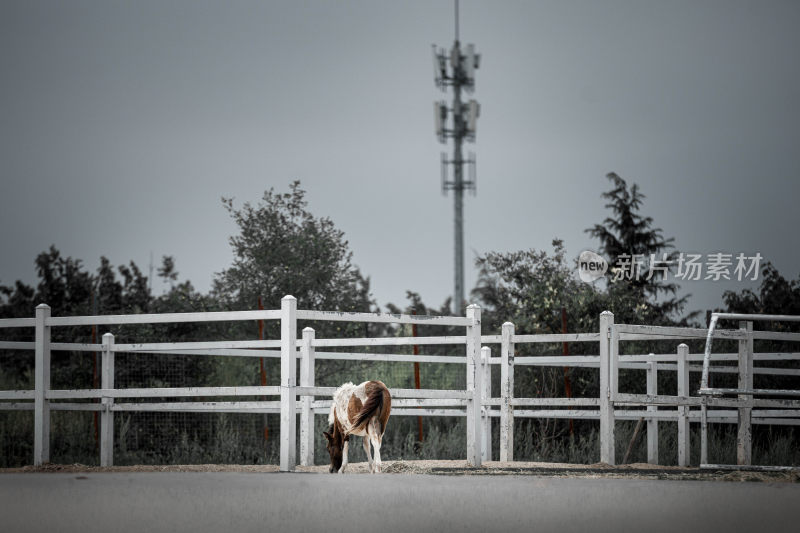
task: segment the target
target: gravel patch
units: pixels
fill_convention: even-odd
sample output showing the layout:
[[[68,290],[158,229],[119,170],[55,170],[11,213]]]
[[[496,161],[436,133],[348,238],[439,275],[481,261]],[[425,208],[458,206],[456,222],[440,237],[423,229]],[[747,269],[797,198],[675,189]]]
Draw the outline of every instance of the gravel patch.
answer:
[[[800,482],[800,471],[771,472],[704,470],[684,467],[652,465],[641,463],[614,466],[603,463],[585,465],[573,464],[525,462],[485,462],[481,468],[470,467],[464,460],[429,460],[407,461],[383,461],[383,473],[410,475],[418,474],[459,476],[472,475],[507,475],[518,476],[525,475],[558,477],[608,478],[724,481],[741,482]],[[0,473],[91,473],[114,472],[231,472],[254,473],[278,473],[280,468],[276,465],[235,465],[215,464],[193,465],[140,465],[103,467],[78,464],[46,464],[39,467],[30,466],[0,469]],[[346,474],[368,474],[368,463],[349,463]],[[297,472],[328,474],[328,465],[316,465],[311,467],[297,466]]]

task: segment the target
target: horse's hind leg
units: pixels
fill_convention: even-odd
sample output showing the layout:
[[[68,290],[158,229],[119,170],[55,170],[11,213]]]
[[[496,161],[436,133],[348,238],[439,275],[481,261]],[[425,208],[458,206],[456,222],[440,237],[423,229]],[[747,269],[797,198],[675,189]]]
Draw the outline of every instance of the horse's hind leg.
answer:
[[[348,455],[349,439],[344,440],[343,449],[343,455],[342,464],[338,472],[338,473],[343,474],[348,463]]]
[[[370,442],[369,431],[363,436],[363,446],[366,453],[366,456],[368,460],[370,474],[373,472],[373,460],[370,447]]]
[[[374,473],[381,473],[381,463],[380,450],[382,438],[380,422],[377,418],[373,418],[369,423],[367,434],[368,434],[374,450]]]

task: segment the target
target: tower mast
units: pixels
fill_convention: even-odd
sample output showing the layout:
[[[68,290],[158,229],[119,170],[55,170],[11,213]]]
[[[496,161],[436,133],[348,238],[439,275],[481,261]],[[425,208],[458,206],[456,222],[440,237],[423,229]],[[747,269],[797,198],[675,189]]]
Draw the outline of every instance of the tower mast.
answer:
[[[446,93],[448,86],[453,88],[452,107],[448,109],[444,101],[434,102],[436,134],[441,143],[446,143],[447,138],[453,138],[453,158],[449,160],[444,152],[441,157],[441,183],[443,195],[449,190],[454,190],[454,289],[452,305],[453,314],[462,314],[465,302],[464,291],[464,233],[463,194],[465,190],[476,192],[475,157],[472,153],[465,161],[462,151],[463,141],[475,142],[476,123],[480,107],[476,100],[462,103],[462,91],[473,92],[475,84],[474,72],[479,66],[480,56],[474,52],[474,46],[470,43],[463,52],[459,40],[459,23],[458,0],[455,0],[455,40],[448,59],[444,49],[439,49],[434,45],[434,58],[435,80],[436,86]],[[471,169],[469,178],[464,178],[464,165]],[[448,166],[453,166],[453,179],[448,178]],[[448,114],[451,116],[450,128],[446,127]],[[449,59],[450,69],[446,68]]]

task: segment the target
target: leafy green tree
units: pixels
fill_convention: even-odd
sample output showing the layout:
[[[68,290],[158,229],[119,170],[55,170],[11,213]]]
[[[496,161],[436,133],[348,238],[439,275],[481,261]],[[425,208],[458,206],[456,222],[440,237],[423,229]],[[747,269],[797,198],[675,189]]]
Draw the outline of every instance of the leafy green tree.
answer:
[[[2,298],[2,304],[0,304],[0,317],[5,318],[13,318],[30,317],[35,304],[35,290],[31,287],[18,280],[17,280],[13,286],[0,285],[0,298]]]
[[[0,286],[0,317],[31,317],[38,303],[48,303],[54,316],[63,316],[92,314],[95,307],[99,314],[161,313],[216,310],[220,307],[211,299],[195,291],[190,282],[179,282],[173,259],[163,266],[174,285],[157,299],[150,294],[147,279],[134,262],[114,268],[106,257],[102,257],[96,273],[86,272],[80,260],[63,256],[54,246],[36,257],[37,284],[35,289],[19,281],[12,287]],[[118,387],[174,387],[213,384],[220,364],[212,359],[193,356],[125,353],[116,358],[115,379]],[[175,453],[174,444],[182,438],[187,441],[186,426],[174,424],[187,418],[180,414],[153,419],[137,414],[125,414],[121,419],[124,430],[118,438],[122,449],[117,460],[126,461],[126,435],[133,436],[149,453],[140,455],[138,461],[168,461]],[[178,323],[149,325],[114,325],[97,331],[97,337],[110,330],[119,342],[144,342],[205,340],[227,338],[221,324]],[[66,457],[90,463],[96,460],[91,418],[59,415],[54,424],[62,424],[54,432],[64,437],[54,441],[53,457],[62,460]],[[93,386],[97,353],[68,352],[52,351],[51,381],[53,388],[89,388]],[[33,384],[33,358],[30,351],[4,351],[0,365],[0,389],[31,389]],[[0,419],[0,447],[14,456],[0,458],[0,466],[26,464],[30,459],[31,447],[10,445],[8,439],[25,441],[16,429],[19,417]],[[90,342],[92,327],[53,328],[53,341]],[[192,427],[192,444],[197,447],[213,449],[213,439],[219,438],[219,431],[203,423]],[[31,341],[31,329],[1,330],[3,340]],[[188,459],[185,454],[180,456],[184,462]],[[249,383],[256,383],[255,375]],[[24,431],[31,429],[26,423]]]
[[[96,290],[95,294],[97,311],[101,314],[110,314],[121,313],[124,307],[123,298],[123,286],[116,278],[116,272],[110,262],[105,256],[101,256],[100,263],[95,280]]]
[[[305,192],[295,180],[287,193],[277,193],[272,189],[265,192],[260,203],[254,206],[247,202],[240,208],[235,208],[232,199],[223,199],[223,204],[239,228],[239,233],[229,239],[234,255],[233,265],[219,274],[214,282],[213,292],[225,306],[237,309],[254,309],[260,296],[266,308],[278,308],[282,297],[292,295],[297,299],[299,309],[354,311],[366,312],[376,307],[369,294],[369,281],[352,262],[352,253],[342,231],[327,217],[317,218],[308,211]]]
[[[35,262],[39,283],[37,287],[35,298],[37,303],[46,303],[52,308],[53,312],[68,315],[87,314],[89,307],[93,285],[92,276],[84,270],[80,260],[62,256],[55,246],[51,246],[49,250],[38,255]]]
[[[566,260],[566,252],[562,241],[556,238],[552,243],[554,250],[553,255],[535,249],[505,253],[491,252],[477,258],[476,263],[479,269],[478,282],[472,293],[483,307],[482,322],[489,331],[498,331],[504,321],[512,321],[520,333],[561,332],[560,308],[565,305],[581,323],[572,325],[577,330],[590,327],[596,321],[588,313],[587,305],[595,305],[601,294],[591,285],[583,283],[576,279]]]
[[[170,256],[163,256],[162,261],[162,266],[158,268],[157,272],[159,277],[160,277],[166,282],[170,284],[170,286],[174,286],[175,281],[177,280],[178,274],[175,268],[175,262],[174,257]]]
[[[507,253],[492,252],[478,258],[476,263],[479,268],[478,284],[472,293],[482,307],[482,330],[498,332],[503,322],[514,322],[516,334],[561,333],[561,307],[566,307],[568,314],[569,332],[597,331],[599,314],[609,304],[607,296],[592,285],[579,281],[567,262],[565,249],[562,240],[554,239],[552,254],[534,249]],[[545,367],[519,366],[516,371],[514,395],[518,397],[561,397],[565,395],[564,374],[562,369]],[[518,442],[523,442],[540,457],[547,457],[555,444],[569,432],[569,425],[550,419],[530,419],[519,421]],[[597,387],[597,373],[580,369],[572,369],[568,374],[574,395],[582,396],[589,390]],[[561,344],[541,345],[519,344],[514,348],[517,356],[535,355],[561,348]],[[574,342],[570,347],[572,354],[591,353],[597,346]],[[579,423],[575,426],[580,435],[583,425]]]
[[[428,306],[423,302],[420,294],[416,292],[408,290],[406,293],[406,297],[409,303],[405,308],[401,308],[391,302],[386,305],[387,311],[394,314],[410,314],[415,313],[419,315],[438,316],[443,316],[450,315],[451,303],[452,298],[448,297],[438,309]]]
[[[555,238],[552,253],[535,249],[505,253],[492,252],[478,258],[479,277],[473,295],[483,306],[482,322],[486,331],[498,331],[504,321],[514,322],[518,334],[561,333],[561,308],[566,308],[569,332],[594,332],[598,330],[600,313],[605,310],[613,312],[617,323],[672,325],[679,323],[675,316],[684,306],[686,299],[674,297],[678,285],[657,277],[649,279],[643,274],[632,279],[614,279],[616,272],[612,271],[604,284],[591,284],[580,281],[576,275],[577,262],[569,264],[563,242]],[[674,260],[673,239],[664,239],[662,230],[653,227],[653,219],[639,213],[644,196],[636,185],[629,187],[623,179],[612,173],[607,176],[613,183],[613,189],[603,194],[611,213],[603,222],[586,231],[600,241],[599,251],[614,265],[618,259],[640,257],[646,261],[653,255],[658,260]],[[564,378],[562,369],[522,367],[517,372],[515,394],[524,397],[550,396],[556,397],[564,395]],[[549,420],[523,421],[524,430],[540,456],[548,456],[548,451],[565,435],[566,425]],[[578,396],[597,394],[598,372],[573,367],[569,373],[573,393]],[[555,344],[548,346],[517,345],[517,355],[533,355],[561,347]],[[593,343],[570,343],[571,354],[596,354],[597,346]],[[657,346],[643,343],[624,343],[623,352],[657,351]],[[638,375],[630,378],[623,370],[620,375],[620,386],[625,390],[634,390],[640,380]],[[591,427],[578,421],[574,426],[579,435]]]
[[[767,262],[763,266],[761,284],[757,292],[747,289],[738,292],[734,291],[726,291],[723,295],[723,300],[728,312],[737,313],[779,314],[792,315],[800,315],[800,275],[797,280],[785,279],[771,263]]]
[[[232,199],[223,199],[224,206],[240,230],[229,239],[234,257],[233,264],[216,276],[211,294],[224,309],[255,309],[260,297],[265,308],[278,309],[283,296],[292,295],[297,299],[298,309],[353,311],[366,312],[377,309],[369,294],[369,282],[352,262],[352,254],[342,231],[328,218],[316,218],[308,209],[305,192],[296,180],[285,194],[268,189],[257,205],[246,203],[236,208]],[[317,338],[370,336],[387,329],[381,325],[338,322],[299,322],[298,330],[307,326],[315,328]],[[352,365],[345,361],[324,361],[317,365],[317,385],[330,385],[353,379]],[[257,359],[230,362],[225,365],[225,374],[217,377],[221,380],[240,383],[259,375]],[[255,338],[256,329],[250,324],[239,323],[230,325],[228,334],[241,338]],[[264,365],[268,384],[277,383],[278,359],[267,359]],[[280,335],[278,321],[264,321],[264,339],[277,339]]]

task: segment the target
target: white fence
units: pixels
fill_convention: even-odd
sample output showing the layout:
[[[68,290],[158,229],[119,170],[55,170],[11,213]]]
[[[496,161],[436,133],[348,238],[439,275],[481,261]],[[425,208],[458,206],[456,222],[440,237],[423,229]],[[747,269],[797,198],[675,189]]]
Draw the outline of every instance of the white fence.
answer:
[[[598,333],[516,335],[513,323],[504,324],[500,335],[481,335],[481,308],[469,305],[465,317],[450,317],[297,310],[294,297],[283,297],[280,310],[73,317],[51,317],[49,306],[39,305],[34,318],[0,320],[0,328],[34,328],[34,342],[0,342],[0,349],[35,350],[35,390],[0,391],[0,410],[32,409],[34,413],[34,465],[49,462],[50,410],[100,411],[100,463],[105,466],[113,464],[113,413],[124,411],[252,412],[280,413],[280,469],[292,471],[297,463],[296,416],[300,416],[300,465],[314,464],[314,415],[327,416],[334,387],[315,387],[315,361],[325,359],[465,364],[466,382],[465,390],[392,389],[394,416],[466,416],[466,458],[473,467],[492,459],[491,440],[492,419],[500,418],[499,460],[513,462],[514,418],[551,418],[598,419],[600,424],[600,461],[615,465],[615,420],[647,420],[647,462],[658,463],[658,421],[675,421],[679,427],[678,464],[689,464],[689,424],[700,422],[704,398],[690,394],[689,371],[702,372],[703,354],[690,354],[686,344],[680,344],[672,354],[619,355],[620,342],[640,340],[671,340],[704,339],[708,330],[615,324],[611,312],[601,313]],[[247,357],[279,357],[281,361],[280,386],[153,388],[114,388],[114,357],[119,352],[158,353]],[[116,344],[112,334],[104,334],[102,344],[50,343],[51,328],[71,326],[255,320],[280,320],[280,340]],[[598,368],[600,388],[597,398],[514,398],[514,370],[517,365]],[[316,339],[312,328],[305,328],[298,339],[297,320],[387,323],[452,326],[465,329],[462,336]],[[706,420],[713,423],[800,424],[800,401],[787,400],[757,400],[744,405],[740,399],[716,400]],[[50,388],[50,353],[55,350],[102,352],[101,389],[55,390]],[[799,353],[752,353],[753,339],[800,341],[800,334],[753,331],[745,322],[738,330],[716,330],[715,337],[739,340],[739,354],[713,354],[713,363],[731,361],[749,366],[753,373],[800,375],[800,369],[753,368],[753,361],[800,361]],[[528,343],[562,343],[587,342],[599,344],[599,355],[514,357],[516,346]],[[464,356],[324,352],[324,348],[398,346],[450,345],[464,350]],[[647,394],[631,394],[618,391],[619,369],[646,370]],[[127,398],[238,397],[271,396],[280,400],[262,401],[118,402]],[[661,394],[656,389],[658,371],[678,372],[676,394]],[[500,365],[500,391],[497,397],[491,391],[491,374],[493,366]],[[735,366],[710,366],[708,372],[740,373]],[[100,398],[101,404],[68,401]],[[500,344],[499,356],[492,356],[490,346]],[[741,455],[740,464],[749,464],[749,455]],[[300,384],[296,383],[298,358],[300,365]],[[748,431],[746,442],[738,445],[750,447]]]
[[[800,322],[800,316],[780,315],[761,315],[726,313],[712,313],[707,334],[699,393],[702,397],[701,412],[701,466],[710,467],[722,467],[731,465],[708,465],[708,407],[731,406],[730,401],[721,397],[728,395],[736,395],[738,431],[737,438],[737,464],[751,465],[752,455],[752,442],[751,425],[754,420],[753,407],[768,407],[777,408],[766,412],[774,416],[796,417],[800,402],[793,400],[775,400],[774,397],[785,396],[793,397],[800,396],[800,390],[779,390],[754,388],[753,377],[758,371],[754,366],[753,339],[787,340],[794,341],[800,340],[800,334],[753,331],[753,321],[792,322]],[[721,319],[740,320],[740,331],[743,336],[739,341],[738,364],[738,383],[736,388],[709,387],[709,374],[712,355],[711,349],[717,323]],[[759,413],[763,415],[764,411],[756,411],[754,419],[758,420]]]

